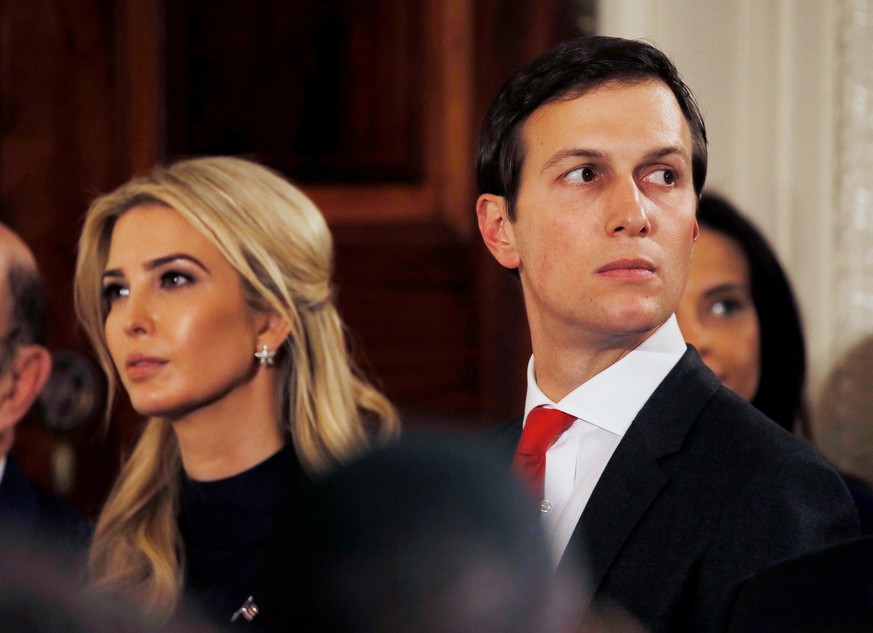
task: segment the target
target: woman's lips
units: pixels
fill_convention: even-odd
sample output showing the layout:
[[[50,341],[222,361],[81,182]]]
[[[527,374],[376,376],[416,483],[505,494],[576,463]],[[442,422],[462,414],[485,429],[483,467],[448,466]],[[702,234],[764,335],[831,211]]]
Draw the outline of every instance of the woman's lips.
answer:
[[[164,359],[146,356],[135,355],[127,358],[125,368],[127,377],[133,381],[137,381],[146,379],[150,377],[160,370],[168,362]]]

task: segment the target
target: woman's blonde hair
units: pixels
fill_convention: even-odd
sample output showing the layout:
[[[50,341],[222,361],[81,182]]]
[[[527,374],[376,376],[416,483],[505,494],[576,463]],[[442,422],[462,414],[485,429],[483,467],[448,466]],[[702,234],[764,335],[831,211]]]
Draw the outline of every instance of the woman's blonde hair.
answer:
[[[124,213],[138,206],[156,204],[173,209],[211,241],[239,274],[251,309],[273,311],[286,318],[292,329],[277,356],[277,399],[284,433],[293,443],[302,465],[313,474],[323,473],[364,450],[371,439],[385,440],[399,432],[396,413],[386,398],[357,374],[348,354],[343,325],[334,306],[332,286],[333,249],[331,236],[321,213],[302,192],[274,172],[248,160],[226,157],[183,160],[166,167],[156,167],[149,176],[135,179],[94,201],[87,213],[79,245],[75,279],[76,312],[97,353],[109,383],[109,409],[118,381],[105,339],[104,324],[108,307],[102,296],[102,275],[106,264],[114,225]],[[100,514],[89,555],[89,571],[95,587],[129,596],[151,613],[167,615],[174,611],[181,589],[183,558],[177,522],[180,457],[172,427],[162,419],[150,419],[124,466]]]

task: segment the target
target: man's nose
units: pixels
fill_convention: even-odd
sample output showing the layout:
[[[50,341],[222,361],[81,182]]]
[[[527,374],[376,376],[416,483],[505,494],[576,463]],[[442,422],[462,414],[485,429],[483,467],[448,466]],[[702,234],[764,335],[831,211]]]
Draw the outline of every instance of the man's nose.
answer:
[[[650,218],[645,206],[646,202],[636,182],[632,177],[624,181],[620,181],[616,183],[610,202],[606,228],[607,233],[611,235],[623,233],[629,236],[646,236],[651,229]]]

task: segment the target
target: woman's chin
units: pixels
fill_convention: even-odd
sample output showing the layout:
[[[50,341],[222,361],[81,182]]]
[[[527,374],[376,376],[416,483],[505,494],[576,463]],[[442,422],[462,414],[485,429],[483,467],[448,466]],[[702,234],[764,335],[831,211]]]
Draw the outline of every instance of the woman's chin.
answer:
[[[176,420],[185,415],[186,407],[178,403],[149,400],[148,401],[136,400],[130,400],[135,411],[140,415],[147,418],[163,418],[172,421]]]

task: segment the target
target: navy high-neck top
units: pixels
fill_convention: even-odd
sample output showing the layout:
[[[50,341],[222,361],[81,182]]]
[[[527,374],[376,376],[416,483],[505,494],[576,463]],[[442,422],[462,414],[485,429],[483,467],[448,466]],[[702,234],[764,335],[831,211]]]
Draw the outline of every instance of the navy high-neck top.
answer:
[[[274,562],[269,560],[270,540],[283,537],[277,531],[283,529],[313,485],[300,466],[293,445],[287,445],[265,461],[242,473],[222,480],[201,482],[182,474],[179,523],[186,559],[185,590],[186,602],[213,623],[230,625],[232,617],[250,596],[259,613],[249,621],[241,612],[233,625],[260,631],[280,630],[290,624],[274,622],[270,616],[273,601],[282,601],[283,588],[275,586],[265,569]]]

